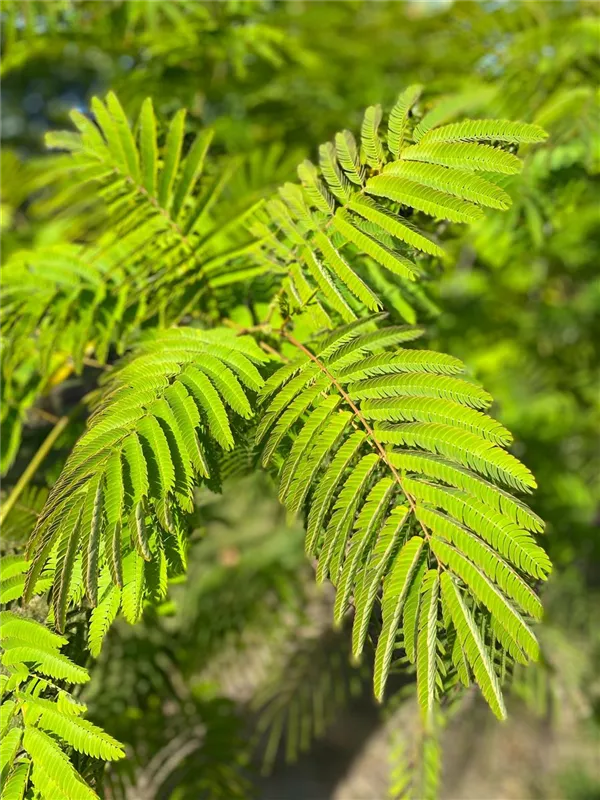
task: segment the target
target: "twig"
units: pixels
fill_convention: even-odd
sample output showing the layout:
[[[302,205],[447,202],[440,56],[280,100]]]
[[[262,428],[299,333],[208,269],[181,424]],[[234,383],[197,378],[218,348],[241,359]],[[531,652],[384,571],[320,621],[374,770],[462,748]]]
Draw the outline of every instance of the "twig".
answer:
[[[34,408],[33,413],[43,419],[54,424],[58,422],[60,418],[55,415],[40,408]]]
[[[0,509],[0,525],[4,522],[7,516],[24,490],[28,485],[42,463],[68,424],[73,418],[82,409],[82,404],[78,404],[69,415],[59,418],[53,428],[38,449],[24,471]]]
[[[109,371],[113,369],[112,365],[102,363],[93,358],[87,357],[82,357],[82,363],[89,366],[105,371]]]

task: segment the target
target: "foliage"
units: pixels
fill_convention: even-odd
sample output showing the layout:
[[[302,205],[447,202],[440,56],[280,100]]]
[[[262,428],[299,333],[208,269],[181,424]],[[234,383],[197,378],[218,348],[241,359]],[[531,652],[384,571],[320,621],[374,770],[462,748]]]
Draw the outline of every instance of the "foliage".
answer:
[[[101,774],[90,759],[114,760],[126,755],[117,741],[82,716],[87,709],[63,688],[64,684],[83,684],[90,680],[88,672],[59,652],[68,640],[56,634],[40,623],[10,611],[3,611],[1,620],[2,701],[0,707],[2,715],[2,797],[21,798],[33,790],[40,798],[98,798],[97,794],[84,779],[83,775],[99,780]],[[77,759],[80,775],[69,757],[69,750],[84,756]]]
[[[70,111],[71,130],[46,133],[50,153],[37,158],[39,136],[17,135],[20,152],[3,150],[5,264],[2,269],[3,470],[12,493],[3,531],[2,602],[26,609],[48,600],[47,624],[68,637],[75,662],[86,648],[101,663],[91,705],[109,731],[112,716],[100,712],[112,651],[136,684],[135,634],[119,622],[138,623],[142,642],[156,624],[154,644],[185,684],[195,670],[182,654],[202,648],[202,670],[220,670],[232,640],[250,630],[261,587],[284,568],[259,548],[261,571],[236,574],[248,591],[248,613],[226,593],[218,569],[205,584],[192,565],[209,556],[194,532],[207,521],[206,492],[235,492],[241,475],[267,470],[290,521],[299,516],[318,581],[335,586],[333,656],[301,644],[252,688],[247,715],[267,735],[266,761],[273,764],[282,745],[294,759],[339,711],[326,687],[346,685],[345,663],[373,646],[373,687],[378,700],[395,692],[394,675],[413,675],[423,716],[414,757],[398,756],[397,795],[435,796],[441,757],[437,741],[445,706],[474,681],[498,718],[506,716],[503,689],[523,687],[523,666],[540,655],[534,624],[543,616],[538,592],[552,565],[538,538],[549,519],[549,552],[559,567],[597,547],[587,534],[595,510],[593,453],[596,283],[590,268],[598,231],[593,189],[598,167],[592,143],[599,112],[593,44],[598,16],[584,4],[578,15],[562,4],[455,5],[425,14],[419,4],[283,4],[125,3],[3,3],[3,71],[9,107],[32,75],[62,52],[81,78],[92,68],[103,90]],[[129,770],[111,769],[110,794],[129,783],[146,793],[179,783],[192,796],[245,796],[244,759],[234,706],[205,686],[179,704],[182,723],[136,743]],[[165,625],[190,561],[189,586],[204,585],[193,621]],[[39,421],[57,415],[62,432],[41,470],[35,452]],[[275,593],[284,609],[306,605],[307,576],[298,584],[283,570]],[[264,638],[289,629],[284,612],[265,626]],[[46,113],[52,129],[66,121],[60,103]],[[193,784],[189,767],[194,757],[205,758],[202,774]],[[486,413],[493,400],[476,377],[499,398],[498,422]],[[30,775],[38,792],[50,791],[36,768]],[[369,33],[381,44],[360,57]],[[79,752],[82,740],[52,731]],[[125,726],[118,734],[128,743],[140,736]],[[355,38],[351,58],[342,31]],[[413,344],[427,334],[430,350]],[[87,779],[88,764],[73,761]],[[558,38],[568,27],[570,47]]]

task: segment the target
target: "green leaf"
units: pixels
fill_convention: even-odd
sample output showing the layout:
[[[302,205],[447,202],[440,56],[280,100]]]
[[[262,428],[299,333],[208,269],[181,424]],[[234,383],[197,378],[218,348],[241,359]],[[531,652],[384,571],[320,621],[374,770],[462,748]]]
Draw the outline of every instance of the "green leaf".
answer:
[[[312,501],[308,518],[306,538],[306,553],[311,554],[316,554],[322,527],[327,516],[331,509],[331,504],[346,471],[357,455],[365,440],[366,433],[356,430],[337,451],[329,466],[320,481]]]
[[[84,544],[83,563],[84,578],[87,596],[92,606],[96,606],[97,598],[97,576],[100,544],[103,524],[103,509],[104,505],[103,490],[103,478],[101,474],[89,482],[84,502],[81,523]]]
[[[32,663],[35,670],[43,675],[60,680],[64,680],[74,683],[81,684],[89,681],[89,675],[85,669],[74,664],[65,656],[57,652],[45,648],[40,645],[30,645],[18,639],[4,641],[2,646],[6,648],[1,658],[1,663],[5,666],[15,666],[22,663]]]
[[[100,99],[94,96],[91,101],[91,108],[106,140],[111,159],[120,171],[126,174],[128,173],[128,167],[119,131],[115,122]]]
[[[355,315],[340,293],[330,275],[313,251],[308,248],[304,248],[302,252],[302,260],[311,276],[323,294],[327,302],[340,316],[343,320],[348,321],[354,319]]]
[[[303,460],[309,453],[313,443],[313,438],[319,434],[339,404],[340,398],[333,396],[327,396],[310,414],[302,429],[294,442],[281,472],[279,490],[279,500],[285,504],[296,472]]]
[[[4,642],[5,639],[18,639],[27,644],[38,645],[48,650],[57,650],[68,642],[66,638],[50,630],[44,625],[32,619],[26,618],[12,611],[0,611],[0,641]]]
[[[120,520],[123,514],[123,505],[125,500],[123,474],[123,469],[120,449],[111,455],[106,464],[105,473],[104,502],[104,508],[109,526]]]
[[[181,109],[174,116],[170,124],[168,131],[164,149],[164,161],[158,184],[158,202],[161,207],[169,209],[173,201],[172,190],[179,164],[183,139],[186,113],[185,109]]]
[[[377,643],[375,658],[374,689],[376,698],[381,702],[388,676],[398,628],[403,608],[410,586],[411,579],[418,566],[421,552],[425,542],[420,536],[413,536],[406,543],[397,556],[391,571],[384,581],[383,600],[382,599],[383,627]]]
[[[397,159],[403,146],[407,131],[411,108],[415,105],[421,94],[423,89],[421,85],[414,84],[408,87],[399,95],[397,100],[390,113],[388,120],[388,133],[387,137],[388,147],[393,158]]]
[[[79,541],[82,512],[82,507],[80,507],[73,528],[65,532],[59,544],[57,555],[56,582],[54,587],[53,600],[53,606],[56,630],[62,633],[65,627],[67,607],[73,574],[73,567]]]
[[[311,406],[319,402],[321,396],[328,389],[329,380],[323,376],[295,397],[278,419],[264,447],[262,461],[263,466],[268,466],[279,445],[286,436],[290,434],[294,425]]]
[[[314,481],[316,475],[326,459],[330,457],[332,451],[340,439],[352,417],[351,412],[341,411],[329,417],[328,423],[321,431],[320,435],[305,461],[300,467],[293,479],[288,495],[287,506],[291,514],[296,514],[301,509]]]
[[[417,696],[425,719],[430,728],[432,722],[435,706],[436,697],[437,661],[437,630],[439,579],[439,573],[435,570],[429,570],[424,576],[421,591],[418,622],[418,633],[416,653],[417,677]]]
[[[34,727],[26,726],[23,738],[23,746],[31,758],[35,770],[39,770],[68,798],[78,798],[78,800],[98,800],[98,796],[79,776],[67,757],[53,738],[46,733]],[[48,787],[48,781],[44,784]]]
[[[378,130],[382,117],[382,109],[380,105],[375,105],[366,109],[363,120],[361,130],[361,150],[368,164],[375,169],[379,169],[382,164],[385,160],[385,155],[382,143],[379,137]]]
[[[507,518],[516,525],[541,534],[544,529],[543,521],[522,502],[505,491],[475,474],[468,469],[454,464],[434,454],[395,450],[388,452],[388,457],[393,466],[411,472],[420,473],[429,478],[433,478],[460,489],[476,498]]]
[[[300,179],[307,199],[311,206],[322,212],[329,214],[335,209],[335,200],[324,185],[320,179],[317,168],[310,161],[306,160],[298,166],[298,175]]]
[[[519,569],[537,578],[545,579],[551,570],[551,563],[545,551],[537,545],[529,532],[520,529],[508,519],[490,507],[459,491],[407,478],[403,478],[403,486],[413,496],[434,507],[442,509],[479,535],[499,553],[504,556]]]
[[[335,228],[351,242],[356,245],[359,250],[372,258],[379,264],[391,272],[407,280],[415,280],[418,270],[416,264],[398,252],[390,249],[356,226],[356,219],[342,209],[338,209],[332,221]]]
[[[125,113],[114,92],[109,92],[106,97],[107,106],[115,124],[118,136],[123,151],[128,172],[135,181],[139,181],[140,177],[140,170],[138,153],[132,133]]]
[[[384,197],[421,211],[433,217],[461,223],[477,222],[483,215],[481,209],[476,205],[407,179],[388,174],[371,177],[367,182],[366,187],[367,192],[374,195]]]
[[[361,411],[368,419],[391,422],[433,422],[464,429],[497,445],[505,446],[511,443],[512,439],[510,432],[499,423],[479,411],[469,408],[462,407],[450,400],[439,398],[402,397],[401,399],[389,398],[366,400],[361,404]],[[415,354],[415,361],[420,357]],[[416,354],[420,351],[409,351]],[[423,455],[423,459],[431,457]]]
[[[143,102],[140,115],[139,139],[140,149],[142,182],[144,187],[150,196],[154,198],[156,194],[157,173],[158,161],[157,145],[156,122],[151,98],[147,97]]]
[[[181,177],[179,179],[172,203],[171,212],[174,219],[180,219],[185,210],[185,205],[187,200],[191,194],[198,179],[202,172],[205,158],[214,134],[213,130],[206,130],[197,135],[187,155],[183,164]]]
[[[322,255],[327,266],[350,291],[370,310],[377,310],[381,305],[379,300],[362,280],[350,267],[338,251],[331,243],[327,236],[320,231],[315,233],[314,240]]]
[[[27,758],[22,758],[15,762],[15,763],[2,788],[0,796],[0,800],[23,800],[27,786],[30,772],[31,763]]]
[[[323,176],[327,183],[329,188],[338,199],[343,203],[347,202],[352,196],[352,192],[345,174],[340,168],[337,162],[337,156],[335,146],[331,143],[327,143],[320,146],[319,151],[319,162]]]
[[[393,214],[370,198],[361,194],[356,194],[347,205],[348,209],[356,213],[365,219],[378,225],[386,232],[416,249],[434,256],[442,257],[445,255],[444,250],[426,235],[418,230],[415,226],[402,216]],[[386,172],[394,166],[388,165]]]
[[[378,456],[373,453],[362,458],[347,477],[335,503],[324,537],[318,563],[317,576],[317,581],[322,582],[330,573],[333,584],[337,583],[340,564],[351,529],[357,509],[370,478],[379,461]]]
[[[531,616],[540,619],[543,613],[543,607],[538,597],[519,575],[490,547],[466,529],[438,512],[419,507],[416,512],[419,519],[436,535],[453,544],[462,555],[466,556],[510,598],[514,600]],[[444,548],[444,557],[440,556],[443,561],[446,557],[459,565],[456,571],[460,576],[461,560],[453,558],[453,551]]]
[[[119,610],[121,601],[121,589],[110,581],[110,573],[106,567],[101,578],[99,596],[99,600],[96,606],[92,611],[88,633],[88,644],[91,655],[95,658],[99,656],[104,639]]]
[[[8,765],[13,763],[20,746],[23,730],[19,727],[14,727],[9,730],[7,734],[3,736],[0,745],[0,772],[4,774],[5,769]]]
[[[37,725],[49,733],[55,734],[79,752],[108,761],[123,758],[125,754],[120,743],[97,726],[85,719],[71,714],[62,713],[54,702],[40,698],[35,698],[26,694],[19,694],[20,700],[41,713]]]
[[[397,425],[383,422],[375,426],[381,440],[388,443],[420,447],[431,452],[439,454],[482,474],[493,478],[521,491],[529,491],[536,486],[532,473],[513,456],[492,443],[469,432],[447,425],[417,422]]]
[[[337,157],[349,180],[356,185],[362,185],[364,177],[357,146],[353,134],[349,131],[345,130],[336,134],[335,138],[335,142]]]
[[[198,366],[201,371],[206,373],[227,404],[237,413],[244,418],[250,418],[253,414],[250,404],[246,395],[236,376],[231,369],[216,358],[214,358],[209,354],[204,354]]]
[[[367,566],[359,575],[354,597],[355,613],[352,634],[353,654],[356,658],[361,654],[367,637],[368,627],[378,591],[382,585],[382,580],[399,545],[400,538],[410,511],[407,506],[401,505],[392,509],[378,534],[377,539],[371,551],[371,556]]]
[[[121,601],[123,614],[126,620],[131,624],[135,624],[140,620],[143,609],[142,605],[144,584],[144,561],[140,558],[135,550],[132,550],[123,557],[123,585],[121,595]]]
[[[457,550],[436,537],[431,540],[431,548],[439,560],[450,567],[455,574],[463,580],[471,592],[490,612],[515,641],[533,660],[537,660],[539,656],[539,646],[533,633],[519,613],[485,574]],[[496,573],[500,574],[501,568]]]
[[[388,165],[385,170],[385,174],[392,175],[403,178],[477,204],[493,208],[505,210],[511,205],[511,198],[505,191],[489,180],[466,171],[445,167],[440,165],[407,161],[400,161]]]
[[[175,472],[167,439],[158,421],[153,416],[145,416],[138,425],[138,433],[145,453],[150,483],[153,492],[156,496],[164,497],[173,489],[175,481]]]
[[[537,125],[527,123],[502,120],[471,120],[467,119],[460,122],[447,125],[430,130],[421,138],[421,143],[440,142],[475,141],[491,140],[517,144],[522,143],[535,143],[543,141],[547,138],[548,134]]]
[[[441,572],[441,583],[442,595],[449,608],[456,631],[463,650],[466,655],[476,680],[479,685],[486,700],[495,714],[500,719],[506,719],[506,711],[499,682],[489,654],[482,639],[472,614],[468,608],[454,580],[448,572]]]
[[[404,606],[402,623],[403,641],[404,646],[407,657],[411,663],[415,663],[417,654],[417,647],[419,628],[419,623],[420,605],[422,593],[422,585],[424,577],[427,571],[427,560],[423,557],[418,567],[415,571],[409,588]]]
[[[207,377],[197,369],[190,366],[182,372],[179,379],[190,392],[206,416],[210,433],[225,451],[233,448],[234,441],[225,407],[215,388]]]
[[[356,381],[347,388],[352,399],[374,399],[400,396],[413,397],[438,397],[475,408],[486,408],[491,402],[491,396],[479,387],[458,378],[423,374],[393,374]],[[391,437],[397,438],[399,444],[403,436],[425,435],[427,426],[419,427],[416,423],[414,428],[395,426],[379,426]]]
[[[402,159],[408,161],[418,161],[472,171],[494,172],[504,174],[515,174],[521,171],[523,165],[520,159],[511,153],[484,144],[466,143],[440,143],[436,142],[420,144],[405,148],[402,153]]]
[[[371,489],[362,507],[354,525],[354,529],[337,584],[336,600],[334,606],[334,619],[339,624],[348,608],[350,595],[365,557],[371,550],[375,539],[379,532],[392,499],[396,486],[395,482],[389,477],[380,479]]]

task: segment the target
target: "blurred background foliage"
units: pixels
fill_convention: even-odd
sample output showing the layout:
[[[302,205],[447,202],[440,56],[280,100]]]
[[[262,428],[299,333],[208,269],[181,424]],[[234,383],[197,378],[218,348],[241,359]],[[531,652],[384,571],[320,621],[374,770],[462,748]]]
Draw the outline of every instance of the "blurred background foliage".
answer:
[[[600,632],[598,628],[600,571],[600,272],[599,122],[600,6],[583,0],[454,2],[268,1],[181,2],[177,0],[8,2],[2,1],[2,259],[22,248],[84,240],[98,210],[94,197],[70,197],[41,142],[45,131],[66,125],[70,109],[87,110],[90,97],[114,88],[131,118],[149,94],[163,116],[187,106],[190,132],[211,124],[216,130],[213,152],[233,170],[225,195],[229,203],[258,198],[294,175],[295,164],[343,126],[356,130],[366,104],[393,102],[400,89],[416,81],[448,96],[447,110],[537,122],[550,132],[548,143],[529,154],[525,173],[506,182],[515,202],[509,213],[493,213],[451,241],[452,259],[420,310],[433,346],[462,358],[498,401],[494,414],[515,433],[515,451],[539,480],[531,507],[548,522],[546,545],[558,568],[545,595],[547,619],[541,633],[544,662],[515,679],[514,719],[502,731],[468,701],[447,723],[441,796],[457,798],[600,798]],[[330,596],[315,589],[299,531],[287,527],[266,479],[246,479],[219,496],[200,494],[187,578],[135,628],[120,623],[109,635],[86,696],[94,719],[128,746],[131,757],[107,776],[106,796],[140,798],[382,798],[389,790],[389,748],[398,773],[404,741],[411,742],[406,677],[398,673],[395,702],[384,714],[369,701],[368,675],[348,662],[347,635],[330,629]],[[98,371],[88,364],[79,376],[59,358],[51,378],[40,385],[29,352],[3,355],[18,362],[2,407],[3,491],[10,490],[55,419],[72,414],[71,421],[3,530],[2,552],[17,550],[84,421],[77,403],[93,386]]]

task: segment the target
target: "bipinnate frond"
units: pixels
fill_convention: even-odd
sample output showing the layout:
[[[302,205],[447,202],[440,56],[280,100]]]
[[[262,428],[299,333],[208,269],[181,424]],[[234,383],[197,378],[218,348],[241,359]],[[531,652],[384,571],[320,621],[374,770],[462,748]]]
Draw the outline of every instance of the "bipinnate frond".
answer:
[[[433,309],[419,283],[431,258],[446,258],[439,240],[446,224],[477,223],[487,208],[506,210],[512,201],[496,177],[520,172],[517,145],[541,142],[546,136],[539,126],[504,120],[452,120],[477,105],[472,97],[458,95],[422,114],[421,86],[404,90],[387,117],[378,104],[365,110],[359,143],[347,130],[319,148],[318,166],[307,160],[298,167],[299,184],[285,183],[276,195],[254,207],[239,201],[230,217],[217,207],[233,165],[208,182],[203,169],[212,134],[205,130],[188,141],[185,111],[178,111],[160,136],[151,99],[145,100],[134,126],[113,92],[90,103],[94,120],[73,111],[76,132],[48,134],[49,145],[62,150],[76,185],[93,187],[105,208],[108,225],[94,246],[63,245],[17,254],[2,273],[6,307],[1,334],[9,346],[9,372],[23,343],[40,345],[38,371],[43,385],[57,353],[71,371],[93,354],[97,364],[133,348],[107,371],[86,426],[36,521],[25,558],[12,558],[0,587],[4,603],[51,590],[48,622],[63,633],[70,609],[89,603],[88,647],[94,657],[119,611],[130,624],[139,620],[147,603],[164,599],[169,579],[185,571],[189,515],[194,511],[194,487],[203,482],[215,490],[236,467],[224,454],[248,451],[277,475],[280,499],[291,515],[305,516],[307,553],[317,562],[317,581],[331,580],[336,589],[334,620],[339,626],[353,608],[352,652],[358,659],[369,642],[374,645],[374,692],[382,700],[391,671],[400,663],[413,665],[425,731],[431,732],[438,702],[452,686],[476,682],[497,717],[505,717],[501,683],[512,666],[539,657],[532,623],[543,615],[535,585],[550,574],[551,563],[536,539],[544,524],[515,493],[527,494],[536,486],[531,472],[507,450],[512,435],[486,413],[493,400],[453,356],[411,346],[424,330],[415,326],[415,306]],[[87,672],[60,653],[64,637],[10,614],[3,623],[3,665],[11,674],[5,683],[12,694],[5,716],[20,712],[26,729],[7,734],[8,786],[30,782],[41,797],[95,797],[74,770],[61,746],[104,760],[121,757],[120,745],[80,716],[83,710],[63,697],[42,696],[50,681],[86,682]],[[265,274],[277,287],[265,300],[266,318],[259,323],[257,302],[251,326],[237,336],[231,328],[171,327],[192,312],[206,327],[222,317],[240,283]],[[302,692],[289,701],[288,747],[296,751],[304,734],[297,722],[307,699]],[[267,356],[281,343],[281,367],[266,366]],[[388,324],[383,308],[396,313],[409,325]]]
[[[298,167],[299,184],[287,183],[256,215],[250,230],[265,243],[257,260],[267,266],[276,264],[288,274],[285,286],[291,307],[297,311],[308,307],[318,328],[331,316],[346,322],[359,316],[362,306],[374,311],[389,304],[389,297],[378,295],[376,283],[367,273],[372,265],[393,279],[410,307],[410,285],[422,275],[422,254],[442,258],[445,254],[435,235],[423,228],[420,215],[457,223],[472,223],[482,218],[484,208],[508,209],[512,198],[494,180],[494,174],[514,173],[522,169],[522,161],[505,147],[543,141],[547,134],[537,125],[501,120],[468,120],[444,126],[445,115],[427,114],[429,121],[423,130],[418,126],[423,117],[417,106],[423,88],[415,85],[403,91],[385,121],[381,106],[371,106],[365,111],[359,144],[347,129],[319,148],[319,166],[307,160]]]
[[[98,795],[77,772],[68,755],[69,749],[105,761],[120,759],[125,755],[121,744],[101,729],[83,717],[87,706],[77,702],[61,687],[59,683],[86,683],[89,679],[89,673],[59,651],[68,641],[35,620],[3,610],[0,614],[0,642],[2,650],[1,662],[5,673],[2,677],[2,699],[0,707],[2,744],[1,749],[2,799],[18,800],[34,789],[42,800],[81,798],[98,799]]]
[[[498,672],[498,647],[517,660],[537,659],[538,645],[529,623],[542,616],[542,606],[531,584],[548,576],[552,564],[534,538],[544,525],[512,491],[529,492],[536,486],[530,471],[505,449],[511,435],[484,412],[492,400],[482,388],[460,374],[465,371],[460,361],[436,352],[401,347],[411,336],[408,328],[381,325],[381,316],[358,320],[315,341],[309,348],[285,332],[298,354],[269,378],[260,393],[261,412],[257,436],[267,466],[278,452],[279,497],[292,514],[305,514],[307,552],[318,560],[317,579],[329,577],[337,590],[334,614],[338,624],[354,605],[353,650],[357,658],[362,652],[372,627],[376,602],[381,606],[381,626],[375,638],[375,695],[381,700],[394,659],[403,649],[405,658],[416,665],[419,700],[426,716],[431,716],[440,691],[453,674],[468,684],[471,672],[496,715],[504,717]]]
[[[192,490],[201,480],[218,481],[217,452],[234,448],[233,425],[253,415],[249,397],[259,391],[264,383],[258,368],[267,358],[251,337],[237,336],[229,329],[203,330],[188,328],[168,330],[143,340],[135,351],[110,373],[99,402],[89,420],[87,430],[79,440],[51,492],[29,542],[30,563],[25,594],[29,597],[38,590],[38,583],[50,569],[54,575],[52,592],[54,625],[63,631],[67,610],[85,592],[94,610],[90,631],[90,647],[95,652],[120,606],[127,620],[134,623],[142,613],[144,597],[163,594],[167,576],[185,568],[185,515],[193,510]]]
[[[3,340],[2,383],[3,404],[25,409],[34,402],[37,394],[42,394],[55,383],[66,378],[73,372],[81,372],[86,358],[93,356],[96,362],[105,364],[113,347],[122,353],[132,332],[137,329],[150,311],[145,274],[138,271],[134,260],[128,258],[134,243],[114,242],[103,246],[84,246],[64,243],[19,251],[7,260],[0,275],[3,303],[1,330]],[[29,370],[34,373],[23,387],[21,371],[28,354]]]
[[[109,216],[111,232],[130,253],[129,259],[141,270],[153,276],[151,291],[163,301],[165,313],[175,320],[202,295],[245,278],[245,267],[232,268],[246,251],[254,247],[242,225],[252,203],[222,221],[216,211],[223,192],[236,167],[233,161],[225,165],[216,178],[205,179],[205,162],[214,131],[207,129],[199,132],[188,146],[185,109],[178,111],[170,121],[164,139],[158,133],[159,129],[151,98],[145,98],[136,124],[131,124],[117,96],[109,91],[104,101],[97,97],[91,99],[91,118],[77,111],[72,111],[70,117],[78,132],[49,132],[45,141],[50,148],[68,151],[70,158],[64,162],[79,187],[91,184],[102,200]]]

